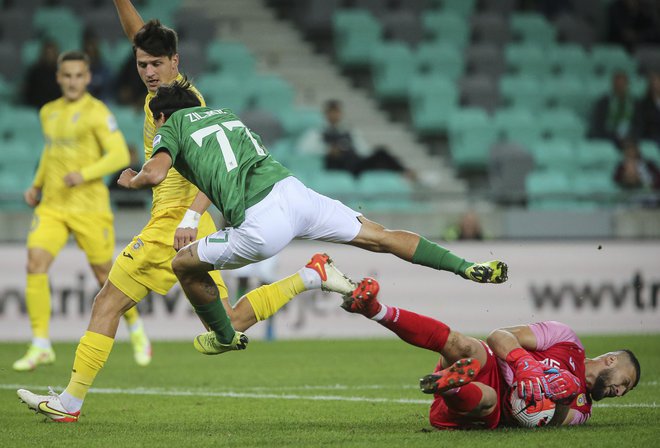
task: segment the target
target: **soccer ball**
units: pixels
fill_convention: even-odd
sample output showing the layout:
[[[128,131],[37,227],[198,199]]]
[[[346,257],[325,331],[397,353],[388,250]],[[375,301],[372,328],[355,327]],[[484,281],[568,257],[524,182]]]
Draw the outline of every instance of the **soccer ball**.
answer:
[[[546,397],[542,397],[541,401],[530,404],[526,404],[524,399],[519,398],[517,392],[516,387],[512,387],[510,398],[511,411],[513,418],[520,426],[532,428],[546,426],[553,418],[555,411],[555,403]]]

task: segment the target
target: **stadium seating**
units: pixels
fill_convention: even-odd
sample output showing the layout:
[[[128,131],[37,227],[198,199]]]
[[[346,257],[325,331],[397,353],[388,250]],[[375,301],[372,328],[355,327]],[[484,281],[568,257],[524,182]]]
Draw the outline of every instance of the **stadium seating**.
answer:
[[[528,207],[535,209],[567,209],[581,208],[580,203],[574,199],[573,185],[568,175],[564,172],[558,171],[542,170],[544,171],[534,171],[529,174],[526,179],[526,190],[528,198]]]
[[[470,35],[470,31],[465,19],[455,12],[436,11],[432,10],[424,13],[422,18],[423,28],[431,37],[434,40],[445,43],[449,43],[460,48],[464,47],[468,42]]]
[[[547,21],[543,15],[536,13],[518,13],[511,16],[511,27],[515,37],[525,43],[547,48],[553,45],[556,40],[556,29]]]
[[[526,74],[520,75],[509,75],[505,76],[500,79],[500,93],[502,98],[509,107],[530,110],[528,111],[535,112],[543,108],[545,99],[542,93],[542,85],[538,78],[534,76]]]
[[[208,73],[199,77],[196,82],[196,86],[204,95],[207,103],[218,107],[225,107],[239,113],[246,107],[249,97],[249,92],[241,88],[241,84],[238,79],[230,75],[220,74]]]
[[[435,134],[446,130],[448,120],[452,112],[456,109],[458,101],[458,92],[454,83],[449,79],[436,76],[417,76],[411,80],[409,97],[411,107],[412,123],[415,130],[424,135]]]
[[[253,75],[255,71],[256,62],[254,57],[243,43],[215,40],[207,48],[207,53],[206,57],[209,71],[223,74],[233,76],[238,79],[244,79]]]
[[[540,140],[529,147],[534,158],[536,168],[543,170],[552,170],[570,173],[579,169],[579,165],[576,162],[577,152],[574,146],[574,143],[568,140],[558,139],[553,139],[549,140]]]
[[[436,41],[421,43],[415,54],[415,65],[420,73],[441,75],[456,80],[463,75],[465,67],[465,63],[462,52],[453,45]]]
[[[450,117],[448,126],[450,142],[450,150],[454,166],[460,170],[485,170],[488,163],[490,147],[497,139],[497,130],[486,113],[482,109],[464,108],[457,111]]]
[[[365,10],[339,10],[335,12],[333,19],[333,25],[337,58],[341,66],[346,67],[363,67],[369,65],[374,47],[381,41],[382,31],[382,25],[375,19],[371,13]]]
[[[612,142],[608,140],[584,140],[578,144],[578,154],[577,161],[580,167],[585,170],[600,170],[603,172],[612,173],[616,165],[621,159],[621,155]]]
[[[383,43],[375,47],[372,62],[372,68],[374,88],[374,92],[379,99],[386,101],[398,100],[405,99],[408,94],[408,85],[415,70],[414,56],[409,47],[403,43],[399,42],[392,43]]]

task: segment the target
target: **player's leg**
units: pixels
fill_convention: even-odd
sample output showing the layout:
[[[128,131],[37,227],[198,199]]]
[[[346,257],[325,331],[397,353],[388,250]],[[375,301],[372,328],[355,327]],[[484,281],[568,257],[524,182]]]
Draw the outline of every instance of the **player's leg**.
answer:
[[[297,295],[303,292],[315,289],[345,294],[348,289],[353,289],[356,285],[339,270],[327,254],[316,253],[307,264],[294,274],[270,284],[263,285],[251,291],[241,298],[233,308],[226,306],[227,312],[235,329],[239,331],[244,331],[256,323],[268,319]]]
[[[23,389],[18,390],[18,396],[32,409],[54,420],[64,422],[73,422],[77,420],[86,395],[96,376],[107,360],[112,349],[117,329],[121,316],[137,303],[108,280],[95,299],[89,325],[76,350],[70,382],[62,394],[38,395]]]
[[[445,367],[456,362],[461,359],[468,358],[475,359],[481,366],[486,360],[486,352],[480,341],[474,338],[466,336],[452,329],[446,324],[435,319],[400,308],[381,304],[377,298],[380,287],[375,279],[367,278],[361,281],[353,293],[349,296],[345,296],[342,307],[349,312],[361,314],[379,323],[393,332],[403,340],[412,345],[440,353],[444,360]]]
[[[95,213],[93,214],[80,214],[72,216],[67,223],[73,234],[79,246],[86,254],[92,270],[100,288],[105,284],[113,265],[113,256],[115,248],[113,217],[111,213]],[[146,366],[150,364],[152,356],[151,344],[146,334],[143,323],[139,315],[137,307],[133,307],[126,312],[124,316],[128,329],[136,363],[141,366]]]
[[[13,369],[19,371],[26,371],[35,369],[39,364],[49,364],[55,362],[55,355],[50,341],[49,330],[51,311],[51,295],[48,276],[48,271],[54,259],[66,243],[68,236],[68,231],[60,214],[46,210],[38,207],[34,215],[27,241],[28,255],[26,288],[25,292],[26,304],[32,331],[32,341],[25,355],[16,361],[13,365]]]
[[[342,307],[349,312],[357,313],[376,321],[393,332],[407,343],[440,353],[442,357],[436,372],[423,378],[420,384],[424,392],[442,395],[448,407],[456,412],[478,416],[489,415],[497,401],[497,393],[488,385],[472,383],[478,377],[482,367],[486,365],[489,356],[483,343],[474,338],[466,336],[452,329],[443,322],[403,309],[382,304],[377,299],[379,287],[375,280],[367,278],[362,280],[352,295],[345,297]]]
[[[415,233],[403,230],[390,230],[360,215],[359,219],[362,224],[359,234],[349,244],[371,251],[390,253],[407,261],[440,270],[452,272],[465,278],[480,283],[502,283],[506,281],[508,268],[506,264],[498,260],[480,263],[468,261],[454,254],[447,249]]]

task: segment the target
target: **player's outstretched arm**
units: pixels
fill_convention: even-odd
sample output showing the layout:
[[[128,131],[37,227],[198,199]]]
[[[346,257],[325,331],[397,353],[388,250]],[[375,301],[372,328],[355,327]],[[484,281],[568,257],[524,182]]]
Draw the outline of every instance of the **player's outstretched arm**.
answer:
[[[122,27],[127,37],[132,44],[135,34],[144,26],[144,22],[130,0],[113,0],[119,16]]]
[[[169,154],[165,151],[159,151],[148,160],[143,166],[139,173],[129,168],[123,171],[117,182],[120,186],[130,189],[138,189],[156,186],[166,179],[168,171],[172,165],[172,160]]]
[[[202,214],[206,211],[211,204],[211,202],[203,192],[199,191],[194,199],[175,232],[173,247],[177,251],[196,240],[198,231],[198,224]]]

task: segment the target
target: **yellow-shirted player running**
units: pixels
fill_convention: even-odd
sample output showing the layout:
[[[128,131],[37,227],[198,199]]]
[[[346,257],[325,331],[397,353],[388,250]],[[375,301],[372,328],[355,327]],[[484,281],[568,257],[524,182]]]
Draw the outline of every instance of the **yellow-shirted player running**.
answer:
[[[213,234],[217,230],[209,213],[199,214],[208,208],[210,200],[172,168],[159,186],[153,190],[153,206],[150,220],[140,233],[118,256],[111,270],[109,279],[96,297],[87,331],[78,345],[69,384],[61,394],[38,395],[24,389],[17,390],[19,398],[35,411],[59,422],[74,422],[78,420],[85,397],[95,378],[107,360],[112,349],[121,313],[132,308],[151,290],[161,293],[167,292],[177,280],[172,270],[171,263],[177,250],[201,237]],[[272,284],[259,287],[246,295],[233,307],[229,306],[227,289],[217,271],[210,273],[208,288],[219,300],[207,305],[193,307],[205,326],[215,331],[219,326],[227,324],[242,332],[257,322],[269,318],[297,294],[310,289],[321,289],[345,294],[353,291],[355,285],[337,269],[327,255],[317,253],[308,264],[296,273]],[[145,24],[129,0],[115,0],[121,23],[127,35],[133,42],[138,72],[148,89],[145,105],[145,158],[150,159],[156,130],[155,121],[148,105],[159,86],[181,79],[178,69],[177,34],[154,19]],[[245,343],[238,340],[218,348],[217,353],[245,348]],[[225,322],[228,315],[232,323]]]
[[[103,285],[108,277],[115,246],[113,220],[108,191],[102,177],[127,166],[129,162],[129,155],[124,137],[118,129],[114,117],[105,105],[87,92],[91,77],[88,56],[81,52],[74,51],[61,54],[58,60],[57,81],[62,91],[62,97],[44,105],[39,114],[46,142],[32,186],[25,193],[25,200],[31,207],[36,207],[27,241],[28,252],[26,302],[32,328],[33,338],[27,353],[13,364],[14,371],[34,370],[39,364],[50,364],[56,360],[49,338],[49,327],[51,311],[51,299],[47,272],[55,258],[67,242],[69,235],[73,234],[79,247],[84,251],[99,285]],[[144,366],[150,362],[150,346],[137,311],[133,309],[124,314],[130,328],[137,363]]]

